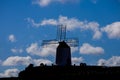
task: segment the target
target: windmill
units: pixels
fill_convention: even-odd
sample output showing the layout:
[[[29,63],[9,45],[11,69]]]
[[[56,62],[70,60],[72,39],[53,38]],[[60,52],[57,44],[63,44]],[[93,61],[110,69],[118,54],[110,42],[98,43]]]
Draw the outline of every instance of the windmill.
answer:
[[[59,44],[56,50],[56,62],[55,60],[56,65],[61,65],[59,66],[64,65],[62,66],[67,65],[71,65],[71,48],[69,47],[77,47],[79,42],[77,38],[66,38],[66,27],[67,29],[66,25],[61,25],[63,24],[59,25],[58,24],[57,31],[57,35],[56,39],[48,40],[43,40],[42,42],[42,46],[44,46],[52,44],[58,44],[59,42]]]

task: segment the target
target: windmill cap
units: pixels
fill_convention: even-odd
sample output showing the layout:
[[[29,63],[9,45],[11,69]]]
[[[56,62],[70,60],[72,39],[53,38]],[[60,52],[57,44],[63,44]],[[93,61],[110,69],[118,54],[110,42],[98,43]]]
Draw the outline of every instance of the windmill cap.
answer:
[[[61,41],[60,43],[59,41],[59,46],[57,47],[62,48],[70,48],[68,45],[65,41]]]

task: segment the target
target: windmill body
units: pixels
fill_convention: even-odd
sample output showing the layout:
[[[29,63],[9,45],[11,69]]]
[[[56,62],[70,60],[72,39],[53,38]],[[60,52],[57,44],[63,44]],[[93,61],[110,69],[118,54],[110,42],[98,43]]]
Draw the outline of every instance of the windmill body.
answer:
[[[66,39],[66,26],[62,25],[59,25],[57,29],[57,39],[49,40],[43,40],[42,45],[43,46],[51,44],[58,44],[59,42],[59,44],[56,50],[56,62],[55,60],[56,65],[62,66],[71,65],[71,50],[70,46],[73,47],[79,46],[78,45],[78,39],[70,38],[72,39]]]
[[[62,66],[67,65],[69,65],[67,66],[71,65],[71,51],[70,46],[69,46],[63,41],[64,42],[59,42],[59,44],[56,51],[56,65]]]

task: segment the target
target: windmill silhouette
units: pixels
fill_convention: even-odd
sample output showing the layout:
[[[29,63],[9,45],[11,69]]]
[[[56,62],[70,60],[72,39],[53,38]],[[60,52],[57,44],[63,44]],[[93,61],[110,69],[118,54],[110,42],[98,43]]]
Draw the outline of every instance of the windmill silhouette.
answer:
[[[77,47],[79,43],[79,40],[76,38],[66,38],[66,27],[67,29],[66,25],[61,25],[63,24],[59,25],[58,24],[57,31],[57,35],[56,39],[48,40],[43,40],[42,42],[42,46],[46,46],[52,44],[58,44],[59,42],[59,44],[56,50],[56,62],[55,60],[56,65],[64,66],[67,65],[71,65],[71,48],[69,47]]]

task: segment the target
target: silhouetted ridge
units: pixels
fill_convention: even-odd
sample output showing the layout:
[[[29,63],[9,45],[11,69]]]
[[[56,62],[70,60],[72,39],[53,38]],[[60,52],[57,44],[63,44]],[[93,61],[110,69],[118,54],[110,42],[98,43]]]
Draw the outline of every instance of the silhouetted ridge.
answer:
[[[89,66],[84,63],[81,63],[80,66],[70,65],[72,66],[56,66],[58,65],[47,66],[43,64],[39,66],[35,67],[30,66],[23,71],[20,72],[19,75],[20,80],[42,80],[40,79],[44,80],[42,79],[47,80],[120,80],[120,67],[113,67],[97,66]]]

